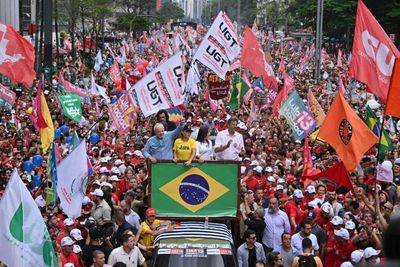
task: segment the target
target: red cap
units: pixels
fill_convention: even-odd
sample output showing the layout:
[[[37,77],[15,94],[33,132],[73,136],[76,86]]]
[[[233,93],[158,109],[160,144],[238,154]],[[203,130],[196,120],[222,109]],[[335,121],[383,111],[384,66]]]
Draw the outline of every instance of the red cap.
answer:
[[[156,212],[154,208],[148,208],[146,211],[146,215],[147,217],[156,216]]]

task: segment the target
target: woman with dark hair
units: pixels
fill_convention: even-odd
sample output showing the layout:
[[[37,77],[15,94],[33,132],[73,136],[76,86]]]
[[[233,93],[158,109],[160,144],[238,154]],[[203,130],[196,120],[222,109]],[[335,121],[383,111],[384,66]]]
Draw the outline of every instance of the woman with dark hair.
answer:
[[[282,259],[282,257],[279,252],[274,251],[270,253],[269,254],[267,258],[267,265],[265,266],[272,267],[279,267],[283,266]]]
[[[196,156],[199,160],[199,162],[202,162],[206,160],[213,160],[214,154],[213,146],[211,140],[209,140],[210,134],[211,134],[211,130],[207,127],[205,126],[201,126],[203,127],[200,127],[196,141],[196,145],[197,149],[196,152]]]
[[[156,116],[157,122],[162,123],[167,126],[165,129],[167,131],[172,131],[176,129],[176,124],[170,121],[169,120],[169,115],[167,111],[163,109],[162,109],[158,111]]]

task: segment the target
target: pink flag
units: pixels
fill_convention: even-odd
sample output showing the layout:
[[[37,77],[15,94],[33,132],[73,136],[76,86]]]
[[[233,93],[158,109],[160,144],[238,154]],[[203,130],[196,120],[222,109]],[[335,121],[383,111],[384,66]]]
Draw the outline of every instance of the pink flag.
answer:
[[[112,66],[110,67],[109,72],[110,77],[113,81],[115,83],[121,82],[121,78],[122,80],[120,69],[117,61],[115,60]]]
[[[254,89],[250,88],[243,97],[243,100],[246,105],[248,105],[250,98],[253,92],[253,90]]]
[[[287,99],[289,92],[293,90],[294,86],[294,82],[293,80],[288,74],[284,73],[284,84],[282,89],[277,96],[273,105],[272,110],[272,115],[275,116],[276,116],[280,107],[281,103]]]
[[[285,61],[283,57],[282,56],[278,71],[282,72],[280,73],[282,74],[286,73]]]
[[[63,73],[60,73],[59,77],[60,81],[64,87],[65,91],[69,93],[72,93],[77,94],[83,97],[88,97],[88,93],[82,88],[69,82],[64,80]]]
[[[342,67],[342,52],[340,48],[338,51],[337,67]]]
[[[129,132],[133,126],[136,119],[136,114],[132,99],[132,94],[125,94],[119,98],[117,102],[109,107],[109,113],[112,119],[113,125],[118,131],[119,134],[123,135]]]
[[[42,103],[41,99],[42,95],[41,86],[41,82],[39,82],[37,86],[37,94],[32,107],[32,112],[29,117],[31,120],[36,130],[39,131],[42,129],[47,127],[47,124],[43,115],[42,108]]]
[[[15,105],[14,104],[16,100],[16,94],[12,91],[7,88],[1,84],[0,85],[0,98],[4,99],[5,101],[11,105]]]
[[[252,100],[250,100],[250,112],[248,120],[248,124],[247,127],[251,127],[252,122],[255,120],[256,120],[257,116],[257,111],[254,99]]]

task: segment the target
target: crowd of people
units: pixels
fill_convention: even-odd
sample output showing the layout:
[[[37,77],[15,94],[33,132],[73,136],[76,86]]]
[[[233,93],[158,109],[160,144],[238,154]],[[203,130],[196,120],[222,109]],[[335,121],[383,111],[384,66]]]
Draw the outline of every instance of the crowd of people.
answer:
[[[98,96],[82,102],[83,118],[77,123],[66,118],[56,97],[61,94],[59,72],[68,81],[83,87],[88,84],[89,72],[93,73],[97,84],[105,87],[110,98],[117,98],[128,92],[108,78],[108,69],[115,60],[119,61],[122,73],[132,85],[142,77],[144,71],[137,68],[138,62],[152,62],[147,66],[156,65],[169,56],[155,41],[166,34],[167,29],[162,28],[151,31],[145,41],[140,37],[131,44],[132,50],[122,52],[121,48],[126,46],[126,42],[108,46],[102,49],[104,63],[99,71],[90,71],[83,58],[89,55],[82,50],[74,60],[69,53],[59,61],[57,74],[43,85],[55,129],[66,125],[65,131],[55,139],[57,159],[61,162],[71,151],[71,136],[76,132],[80,138],[88,138],[94,131],[101,137],[98,142],[87,141],[88,155],[94,168],[83,203],[81,217],[74,220],[67,218],[59,206],[49,201],[51,181],[47,180],[47,154],[42,154],[40,139],[29,118],[29,109],[35,96],[35,90],[19,90],[17,102],[11,109],[2,108],[0,139],[1,148],[0,165],[0,183],[2,193],[15,167],[41,210],[61,265],[65,267],[102,266],[150,266],[155,247],[154,236],[173,229],[174,222],[157,219],[157,211],[148,206],[148,162],[154,164],[161,160],[179,161],[190,167],[193,162],[204,162],[215,160],[232,160],[240,163],[240,203],[239,222],[233,224],[239,266],[317,266],[336,267],[359,266],[363,264],[380,265],[388,255],[384,253],[383,235],[395,216],[399,214],[398,189],[400,173],[400,159],[398,155],[398,129],[389,129],[395,150],[386,152],[385,158],[393,163],[394,181],[376,183],[374,177],[377,161],[375,147],[366,153],[356,170],[349,175],[355,191],[342,188],[333,188],[321,181],[313,181],[305,185],[302,177],[304,166],[304,141],[294,140],[291,129],[285,120],[272,112],[272,102],[267,106],[268,90],[254,90],[252,98],[257,107],[256,118],[250,118],[250,104],[243,101],[237,110],[229,107],[227,98],[219,101],[219,109],[212,110],[206,97],[208,69],[200,67],[199,95],[191,95],[179,122],[171,122],[167,110],[160,110],[154,116],[145,118],[139,114],[129,133],[123,136],[114,130],[108,112],[109,103]],[[343,79],[346,89],[346,99],[363,119],[367,102],[374,97],[365,91],[364,86],[348,78],[348,59],[344,55],[341,67],[337,64],[339,44],[330,46],[321,66],[322,79],[318,85],[313,82],[313,57],[299,69],[299,65],[306,54],[312,54],[312,44],[305,41],[279,41],[260,30],[257,34],[271,57],[270,63],[282,88],[284,72],[294,80],[294,87],[307,106],[309,89],[314,93],[325,113],[339,88],[339,76]],[[332,148],[321,140],[310,141],[314,169],[325,170],[340,161]],[[181,34],[187,42],[179,47],[187,52],[188,66],[190,61],[190,50],[195,50],[204,32],[178,30],[174,34]],[[42,164],[29,172],[24,169],[23,162],[40,153],[43,158]],[[236,69],[231,73],[248,74],[250,83],[257,79],[244,69]],[[163,40],[172,47],[174,38]],[[374,112],[382,114],[382,107],[378,107]],[[40,174],[40,183],[34,180]],[[284,70],[280,69],[284,61]]]

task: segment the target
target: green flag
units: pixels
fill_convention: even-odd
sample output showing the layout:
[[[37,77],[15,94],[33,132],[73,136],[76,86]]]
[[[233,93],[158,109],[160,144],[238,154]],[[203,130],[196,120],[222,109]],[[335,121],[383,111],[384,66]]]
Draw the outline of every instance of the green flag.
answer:
[[[151,206],[156,209],[157,215],[163,217],[221,217],[225,216],[232,217],[237,217],[238,199],[238,175],[239,165],[236,163],[208,163],[196,165],[195,167],[187,167],[182,164],[168,163],[151,164]]]
[[[61,103],[64,115],[69,118],[76,122],[78,122],[82,116],[81,101],[81,97],[75,94],[66,94],[58,97],[60,102]]]
[[[378,120],[372,110],[368,107],[367,106],[366,113],[366,119],[365,121],[368,127],[369,128],[373,131],[376,136],[379,137],[380,135],[380,126],[378,122]],[[378,158],[380,159],[384,159],[385,157],[385,151],[392,151],[394,148],[392,143],[387,132],[383,129],[383,134],[381,140]]]

